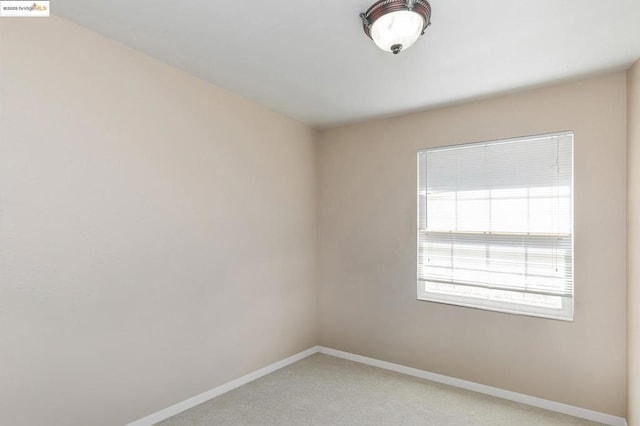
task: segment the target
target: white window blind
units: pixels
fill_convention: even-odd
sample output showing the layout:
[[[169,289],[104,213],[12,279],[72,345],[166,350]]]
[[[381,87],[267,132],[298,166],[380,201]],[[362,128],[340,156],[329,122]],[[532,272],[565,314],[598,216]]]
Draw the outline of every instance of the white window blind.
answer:
[[[573,132],[546,135],[422,150],[418,155],[418,299],[427,300],[515,313],[573,320]]]

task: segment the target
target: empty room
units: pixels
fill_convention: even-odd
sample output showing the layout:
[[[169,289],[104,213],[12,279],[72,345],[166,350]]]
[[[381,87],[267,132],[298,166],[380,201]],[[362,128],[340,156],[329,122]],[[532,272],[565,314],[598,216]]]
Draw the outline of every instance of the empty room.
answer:
[[[0,1],[0,425],[6,426],[383,425],[640,425],[640,0],[589,1],[353,0],[184,1],[174,0]]]

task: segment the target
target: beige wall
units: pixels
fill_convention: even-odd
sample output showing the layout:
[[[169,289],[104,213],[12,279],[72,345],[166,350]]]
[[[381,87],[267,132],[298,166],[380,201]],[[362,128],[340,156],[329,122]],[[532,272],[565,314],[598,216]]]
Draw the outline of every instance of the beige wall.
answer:
[[[304,126],[61,19],[2,20],[0,32],[0,425],[115,425],[134,420],[317,344],[315,299],[316,171],[315,133]]]
[[[354,125],[322,132],[319,139],[320,188],[319,245],[320,344],[330,347],[619,416],[626,416],[626,208],[626,85],[624,72],[612,75],[454,107]],[[575,130],[575,322],[565,322],[483,311],[416,300],[415,280],[416,178],[416,149],[549,132]]]
[[[640,62],[638,62],[627,72],[628,90],[627,98],[628,104],[628,220],[628,378],[628,420],[630,426],[640,425]]]

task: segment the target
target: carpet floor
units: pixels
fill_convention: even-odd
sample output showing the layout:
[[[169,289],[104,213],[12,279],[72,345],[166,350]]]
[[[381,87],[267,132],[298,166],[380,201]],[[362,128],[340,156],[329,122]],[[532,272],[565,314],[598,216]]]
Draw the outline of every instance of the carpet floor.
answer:
[[[260,425],[264,426],[287,425],[444,425],[448,426],[489,425],[529,425],[533,426],[556,425],[597,425],[592,422],[409,376],[321,354],[315,354],[302,360],[159,423],[165,426],[238,425]]]

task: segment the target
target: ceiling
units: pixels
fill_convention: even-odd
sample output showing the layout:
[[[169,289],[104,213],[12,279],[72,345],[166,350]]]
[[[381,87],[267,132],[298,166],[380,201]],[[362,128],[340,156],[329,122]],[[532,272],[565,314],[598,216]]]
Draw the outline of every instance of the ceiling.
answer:
[[[430,0],[433,11],[431,28],[411,48],[396,55],[381,51],[363,32],[359,16],[374,0],[208,0],[57,0],[52,6],[53,13],[66,18],[281,113],[318,128],[426,109],[613,70],[623,70],[640,57],[640,0],[610,0],[605,2],[592,0]]]

